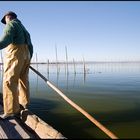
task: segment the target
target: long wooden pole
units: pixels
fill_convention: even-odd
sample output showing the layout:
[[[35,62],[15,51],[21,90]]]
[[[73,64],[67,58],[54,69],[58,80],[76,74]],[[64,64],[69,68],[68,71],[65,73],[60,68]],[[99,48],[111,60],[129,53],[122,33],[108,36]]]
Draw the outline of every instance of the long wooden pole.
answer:
[[[39,72],[32,67],[30,65],[30,69],[32,70],[44,80],[51,88],[57,92],[60,96],[64,98],[64,100],[65,100],[76,109],[79,111],[85,116],[98,127],[111,138],[114,139],[118,139],[112,132],[105,127],[99,122],[84,110],[79,106],[71,100],[65,95],[61,92],[63,91],[61,91],[49,81],[48,80],[47,78],[46,78]]]

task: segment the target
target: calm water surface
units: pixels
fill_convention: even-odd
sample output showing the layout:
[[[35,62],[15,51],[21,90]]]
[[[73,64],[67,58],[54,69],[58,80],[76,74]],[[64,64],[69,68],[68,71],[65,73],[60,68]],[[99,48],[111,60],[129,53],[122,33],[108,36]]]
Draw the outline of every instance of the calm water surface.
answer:
[[[81,107],[115,134],[119,138],[140,138],[140,73],[140,63],[94,63],[92,64],[86,64],[86,74],[83,73],[83,65],[81,64],[75,66],[75,69],[73,65],[68,65],[68,73],[67,73],[65,65],[59,65],[59,68],[55,65],[50,65],[48,70],[47,64],[41,65],[31,65],[40,72],[47,78],[56,86],[69,98]],[[60,132],[67,138],[107,138],[109,137],[91,122],[83,115],[66,102],[60,95],[55,92],[38,76],[34,72],[30,70],[30,77],[31,99],[30,110],[36,114],[41,118]],[[76,74],[73,72],[76,68]]]

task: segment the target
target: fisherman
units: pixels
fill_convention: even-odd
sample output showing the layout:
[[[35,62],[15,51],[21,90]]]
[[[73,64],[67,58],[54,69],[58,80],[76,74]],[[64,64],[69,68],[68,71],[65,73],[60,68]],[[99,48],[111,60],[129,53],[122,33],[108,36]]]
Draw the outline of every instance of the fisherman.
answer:
[[[5,23],[4,33],[1,39],[0,40],[0,50],[3,49],[5,50],[4,61],[3,85],[3,101],[4,113],[0,115],[0,117],[4,119],[12,116],[16,116],[20,114],[21,108],[26,110],[28,106],[30,101],[29,99],[30,95],[29,90],[29,78],[28,80],[29,68],[30,64],[33,53],[33,47],[29,33],[18,18],[17,17],[16,13],[12,12],[13,11],[8,11],[3,17],[1,21],[4,25]]]

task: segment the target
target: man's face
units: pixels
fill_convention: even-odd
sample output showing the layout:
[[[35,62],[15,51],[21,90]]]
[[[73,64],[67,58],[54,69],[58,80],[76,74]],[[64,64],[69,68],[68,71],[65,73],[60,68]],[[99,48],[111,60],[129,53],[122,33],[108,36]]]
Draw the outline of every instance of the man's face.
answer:
[[[13,19],[11,15],[6,15],[5,18],[6,25],[8,23]]]

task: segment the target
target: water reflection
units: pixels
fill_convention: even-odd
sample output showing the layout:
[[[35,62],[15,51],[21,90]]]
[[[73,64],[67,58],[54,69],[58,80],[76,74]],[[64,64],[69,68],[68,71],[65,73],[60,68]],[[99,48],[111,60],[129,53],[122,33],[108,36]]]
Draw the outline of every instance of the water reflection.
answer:
[[[86,64],[87,73],[83,73],[83,65],[76,65],[76,74],[73,69],[73,65],[69,65],[69,73],[65,72],[65,65],[59,65],[59,72],[56,71],[56,65],[49,65],[49,72],[48,74],[46,65],[39,65],[38,70],[55,85],[66,95],[76,103],[80,106],[84,108],[89,114],[93,115],[96,119],[102,123],[120,138],[140,138],[139,130],[140,128],[140,92],[140,63],[98,63],[94,64]],[[31,109],[42,117],[42,119],[48,122],[64,134],[67,138],[107,138],[107,136],[102,132],[88,120],[64,101],[62,98],[51,89],[47,87],[43,81],[39,77],[37,82],[38,86],[38,92],[36,96],[32,95],[34,104],[31,105]],[[52,108],[48,109],[51,104],[44,104],[48,102],[56,105]],[[42,102],[44,106],[40,108],[40,101]],[[33,79],[32,75],[30,79]],[[39,101],[37,100],[39,97]]]
[[[80,106],[84,108],[87,112],[93,116],[102,123],[115,134],[120,138],[140,138],[140,95],[140,63],[96,63],[92,64],[86,64],[86,73],[83,73],[83,65],[76,65],[76,70],[73,69],[73,65],[69,65],[69,70],[68,74],[65,70],[65,65],[59,65],[59,70],[58,72],[55,65],[51,64],[48,71],[47,65],[40,65],[39,64],[37,68],[36,65],[31,65],[35,68],[40,72],[55,85],[66,95],[76,103]],[[62,133],[62,134],[68,138],[107,138],[107,136],[102,132],[81,114],[74,109],[69,105],[57,94],[50,88],[46,84],[41,78],[31,71],[30,72],[30,77],[31,99],[30,109],[35,113],[39,115],[40,117]]]
[[[83,77],[83,84],[86,84],[87,76],[89,79],[89,75],[104,74],[119,73],[119,72],[124,74],[129,72],[133,73],[140,72],[140,63],[107,63],[97,63],[93,64],[87,64],[86,67],[86,72],[83,72],[82,64],[81,66],[80,64],[75,67],[77,68],[76,71],[77,71],[76,73],[74,69],[73,71],[73,65],[69,65],[69,71],[64,70],[66,69],[66,66],[62,64],[59,64],[59,66],[57,69],[56,66],[53,64],[48,66],[48,64],[46,65],[40,65],[38,69],[38,66],[36,67],[35,68],[40,71],[43,72],[48,79],[51,77],[51,80],[53,78],[52,77],[56,77],[56,80],[53,80],[56,81],[57,85],[59,85],[59,80],[61,81],[60,77],[61,78],[65,78],[67,85],[67,89],[68,87],[69,80],[72,82],[72,79],[69,79],[69,78],[73,76],[73,86],[74,85],[76,78],[81,77]],[[47,70],[47,75],[46,73]],[[56,76],[53,75],[55,74]]]

